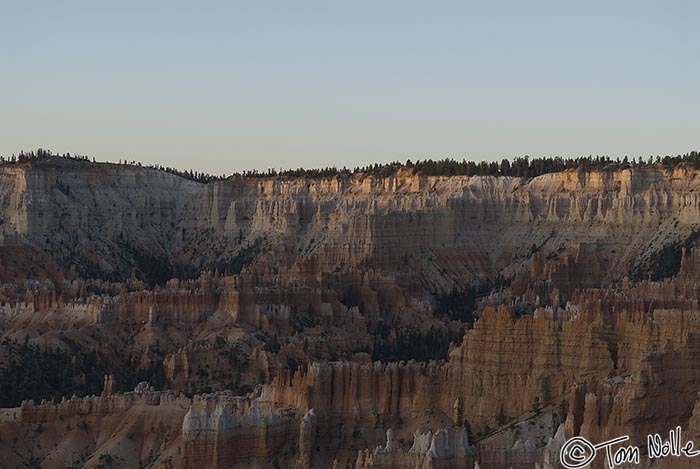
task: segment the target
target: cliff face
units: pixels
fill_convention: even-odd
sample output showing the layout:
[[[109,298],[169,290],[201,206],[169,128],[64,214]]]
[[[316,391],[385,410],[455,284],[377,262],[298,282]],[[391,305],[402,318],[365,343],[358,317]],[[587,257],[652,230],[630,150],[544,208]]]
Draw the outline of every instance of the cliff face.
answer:
[[[398,272],[418,272],[437,286],[466,285],[474,279],[514,274],[536,250],[546,255],[580,253],[583,245],[592,255],[577,258],[588,286],[599,286],[626,273],[640,255],[687,234],[698,220],[699,194],[693,191],[700,182],[696,171],[643,168],[612,172],[570,172],[547,174],[529,181],[507,177],[432,177],[413,175],[407,169],[385,178],[359,175],[320,179],[256,179],[234,178],[202,185],[164,172],[132,166],[53,160],[21,166],[0,166],[2,231],[8,241],[27,241],[61,265],[77,264],[89,273],[127,277],[133,260],[153,277],[148,261],[153,259],[179,270],[217,265],[237,269],[274,246],[275,258],[264,264],[277,270],[291,266],[318,274],[360,266]]]
[[[148,422],[156,415],[168,423],[161,428],[169,438],[158,443],[163,448],[179,448],[179,452],[158,450],[159,463],[185,467],[264,467],[272,463],[285,467],[327,467],[334,461],[341,466],[438,468],[460,466],[473,467],[560,467],[557,454],[566,436],[581,435],[594,442],[629,434],[634,444],[645,444],[646,435],[665,431],[680,426],[694,436],[698,431],[698,393],[700,389],[697,336],[700,332],[696,311],[659,310],[639,318],[623,313],[614,326],[606,326],[600,318],[588,321],[571,317],[547,318],[543,308],[533,317],[513,319],[503,310],[486,312],[444,363],[315,363],[300,371],[279,370],[271,383],[260,387],[253,399],[223,394],[190,398],[174,393],[157,393],[140,386],[138,392],[97,398],[70,399],[60,403],[22,404],[14,422],[8,424],[31,435],[38,424],[51,429],[43,437],[63,441],[64,436],[54,426],[116,425],[129,415]],[[95,447],[86,449],[95,458],[106,451]],[[43,457],[50,467],[56,457],[48,453]]]
[[[457,426],[467,422],[475,430],[496,425],[498,415],[504,421],[511,421],[531,410],[536,402],[542,407],[559,405],[566,399],[576,422],[570,431],[601,441],[619,434],[644,435],[655,427],[672,428],[674,422],[687,422],[695,402],[699,381],[694,377],[699,366],[695,360],[698,344],[695,337],[700,331],[696,313],[673,310],[657,310],[652,317],[636,320],[622,320],[612,329],[597,321],[589,323],[541,317],[512,320],[505,310],[487,312],[466,335],[461,346],[453,350],[447,363],[370,365],[347,363],[315,364],[291,377],[288,371],[282,372],[265,390],[263,396],[268,400],[296,408],[314,408],[319,416],[318,424],[331,439],[336,428],[386,428],[410,421],[420,414],[437,413]],[[672,395],[674,399],[661,405],[656,400]]]
[[[525,180],[503,177],[426,177],[402,170],[388,177],[357,175],[322,179],[236,178],[202,185],[168,173],[131,166],[51,160],[24,165],[0,165],[0,397],[8,408],[0,410],[0,453],[10,465],[152,467],[393,467],[410,468],[472,467],[559,468],[558,452],[567,437],[581,435],[595,442],[625,434],[644,445],[646,435],[677,427],[698,433],[700,257],[694,231],[700,223],[700,173],[647,167],[615,172],[562,172]],[[21,399],[55,399],[33,404]]]

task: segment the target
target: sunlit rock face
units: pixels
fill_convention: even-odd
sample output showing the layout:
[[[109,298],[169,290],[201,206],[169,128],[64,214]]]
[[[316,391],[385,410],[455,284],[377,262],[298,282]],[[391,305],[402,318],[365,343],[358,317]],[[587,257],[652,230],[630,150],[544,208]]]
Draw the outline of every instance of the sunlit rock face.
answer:
[[[73,262],[95,274],[129,276],[133,259],[143,264],[146,254],[180,269],[225,265],[235,268],[235,256],[245,250],[251,257],[271,249],[276,255],[268,261],[279,269],[295,265],[298,273],[332,272],[336,269],[373,268],[395,272],[420,271],[431,284],[462,283],[513,273],[536,251],[547,257],[572,255],[558,267],[547,267],[536,273],[568,280],[576,286],[599,286],[623,276],[641,254],[679,236],[686,236],[699,220],[700,194],[693,190],[700,180],[695,170],[668,171],[652,167],[606,172],[575,171],[547,174],[530,180],[508,177],[432,177],[416,175],[406,168],[384,178],[360,174],[327,178],[234,178],[203,184],[160,171],[135,166],[98,164],[56,159],[24,165],[7,165],[0,167],[2,230],[8,242],[28,241],[58,264],[66,266]]]
[[[463,467],[560,468],[559,451],[568,437],[583,436],[595,442],[628,434],[634,444],[645,445],[647,435],[679,427],[697,437],[700,382],[700,256],[694,232],[700,224],[700,178],[694,170],[649,167],[603,172],[567,171],[527,180],[507,177],[426,177],[404,168],[384,177],[362,174],[323,178],[233,178],[204,184],[145,167],[53,160],[0,167],[0,400],[0,454],[8,467],[142,467],[177,468],[279,467],[432,468]],[[668,460],[647,467],[692,467],[692,461]]]

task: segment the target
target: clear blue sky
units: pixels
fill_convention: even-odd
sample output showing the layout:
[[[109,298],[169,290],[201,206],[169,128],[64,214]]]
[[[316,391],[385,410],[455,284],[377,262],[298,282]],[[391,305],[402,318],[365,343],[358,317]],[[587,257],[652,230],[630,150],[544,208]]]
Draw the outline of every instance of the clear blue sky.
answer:
[[[0,155],[41,147],[115,161],[123,158],[217,173],[248,169],[358,165],[376,162],[446,156],[479,160],[518,156],[641,155],[672,154],[699,149],[700,125],[700,3],[691,1],[553,1],[549,2],[305,1],[194,2],[162,1],[2,1],[0,26]]]

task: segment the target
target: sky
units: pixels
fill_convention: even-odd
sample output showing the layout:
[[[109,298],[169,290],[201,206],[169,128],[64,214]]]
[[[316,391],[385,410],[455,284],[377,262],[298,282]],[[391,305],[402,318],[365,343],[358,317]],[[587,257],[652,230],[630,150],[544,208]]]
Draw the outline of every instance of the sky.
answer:
[[[412,1],[259,1],[237,2],[0,0],[0,155],[39,148],[87,155],[101,161],[133,160],[219,174],[249,169],[343,166],[444,157],[489,160],[522,156],[642,156],[676,154],[700,149],[700,34],[700,2],[690,1]]]

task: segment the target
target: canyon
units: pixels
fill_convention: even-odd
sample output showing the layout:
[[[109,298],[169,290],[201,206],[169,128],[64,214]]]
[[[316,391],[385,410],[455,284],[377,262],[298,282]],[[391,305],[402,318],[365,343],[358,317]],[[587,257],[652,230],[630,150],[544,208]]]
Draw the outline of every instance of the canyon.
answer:
[[[686,437],[700,442],[700,172],[688,166],[641,165],[625,169],[560,171],[529,178],[502,176],[428,176],[404,167],[387,174],[355,173],[324,177],[233,177],[204,183],[156,169],[53,157],[43,161],[0,164],[0,453],[5,467],[302,468],[562,468],[560,449],[574,435],[599,443],[625,434],[645,451],[647,435],[681,427]],[[692,458],[649,459],[644,453],[641,468],[695,467]],[[592,467],[604,467],[599,456]]]

